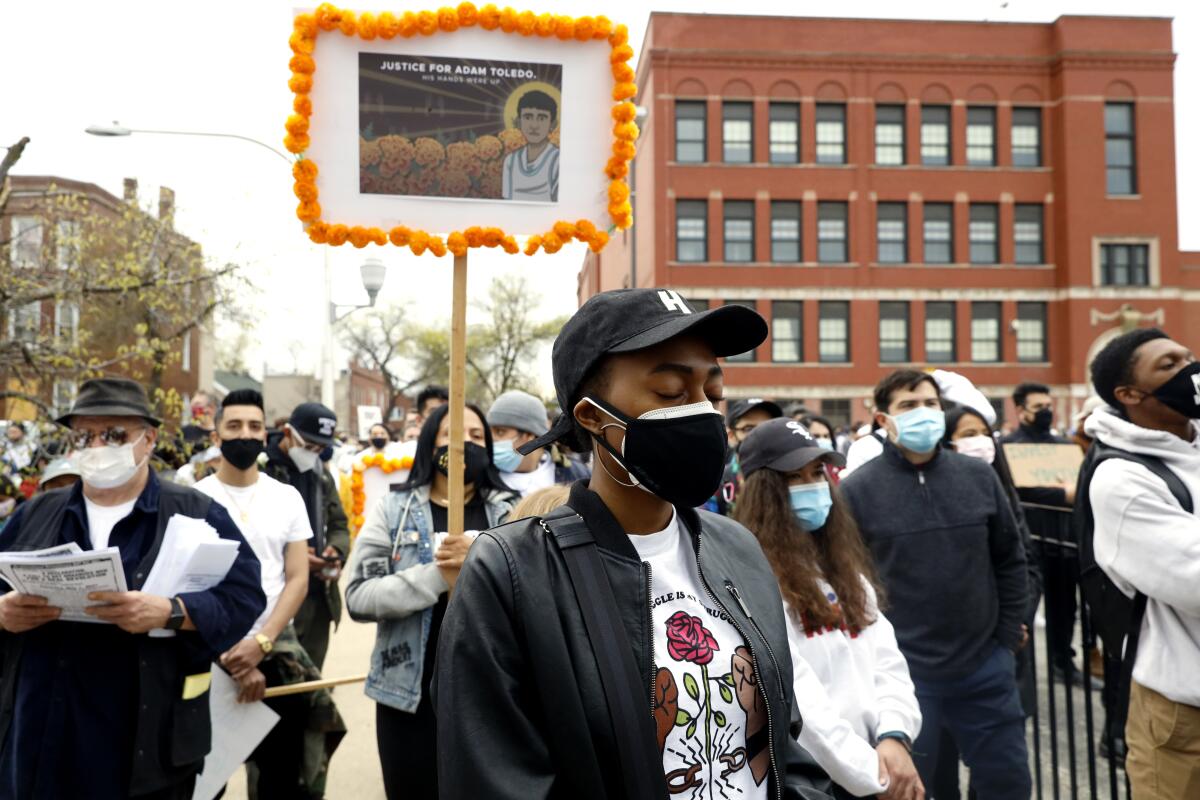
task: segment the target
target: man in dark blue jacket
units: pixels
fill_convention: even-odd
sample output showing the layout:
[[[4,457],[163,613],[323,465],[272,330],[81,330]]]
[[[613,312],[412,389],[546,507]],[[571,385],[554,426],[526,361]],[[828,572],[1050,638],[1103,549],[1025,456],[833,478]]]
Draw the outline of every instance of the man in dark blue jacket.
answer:
[[[224,508],[199,492],[160,481],[148,465],[160,422],[152,416],[142,386],[125,379],[94,379],[84,384],[70,413],[58,421],[71,427],[82,483],[42,494],[20,508],[0,535],[0,551],[26,551],[73,543],[85,551],[117,546],[129,591],[91,595],[96,604],[86,609],[100,624],[58,620],[62,610],[49,606],[43,598],[8,591],[0,597],[0,798],[149,798],[171,800],[190,798],[211,741],[208,682],[212,661],[241,639],[265,607],[259,562]],[[159,552],[168,520],[175,514],[205,520],[222,538],[240,542],[237,558],[223,580],[211,589],[163,598],[140,591]],[[148,637],[148,631],[165,628],[177,632],[173,637]]]
[[[939,448],[946,424],[937,384],[928,373],[902,369],[884,379],[875,389],[876,421],[889,433],[882,455],[859,468],[842,483],[842,490],[874,557],[889,598],[888,616],[909,666],[923,716],[922,731],[912,750],[921,779],[930,786],[937,761],[941,727],[948,728],[971,772],[981,800],[1027,800],[1032,792],[1022,712],[1014,676],[1014,655],[1026,643],[1022,620],[1027,601],[1025,556],[1019,530],[1000,482],[986,462]]]

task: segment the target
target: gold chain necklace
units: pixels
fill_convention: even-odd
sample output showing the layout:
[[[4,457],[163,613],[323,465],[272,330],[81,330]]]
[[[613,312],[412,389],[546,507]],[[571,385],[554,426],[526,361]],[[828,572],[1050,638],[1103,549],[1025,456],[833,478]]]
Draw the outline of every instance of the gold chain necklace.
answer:
[[[249,510],[235,499],[234,494],[226,484],[221,483],[222,489],[233,508],[237,510],[241,522],[245,523],[249,521]],[[249,494],[247,505],[252,507],[254,498],[256,496],[259,483],[257,480]]]

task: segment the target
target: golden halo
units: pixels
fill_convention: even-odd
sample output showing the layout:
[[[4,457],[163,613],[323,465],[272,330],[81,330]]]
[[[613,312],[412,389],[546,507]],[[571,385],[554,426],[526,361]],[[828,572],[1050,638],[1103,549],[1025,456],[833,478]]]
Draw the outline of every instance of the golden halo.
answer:
[[[559,127],[562,116],[562,105],[560,89],[544,81],[530,81],[520,85],[509,94],[504,107],[504,124],[506,129],[517,129],[513,123],[517,117],[517,106],[520,98],[527,92],[533,90],[540,90],[551,96],[555,101],[558,107],[558,112],[555,119],[555,130]]]

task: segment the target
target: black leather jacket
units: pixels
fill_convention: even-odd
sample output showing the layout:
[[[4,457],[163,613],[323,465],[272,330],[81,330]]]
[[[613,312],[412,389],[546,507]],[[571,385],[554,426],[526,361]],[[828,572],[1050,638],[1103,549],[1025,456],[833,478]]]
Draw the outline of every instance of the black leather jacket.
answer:
[[[487,797],[491,800],[615,800],[624,796],[614,734],[597,665],[563,556],[537,519],[527,518],[484,532],[474,544],[461,571],[441,629],[433,694],[437,712],[440,796],[445,800]],[[770,740],[770,798],[821,800],[829,797],[829,780],[795,740],[801,722],[793,697],[792,671],[783,609],[775,577],[755,537],[737,523],[714,514],[678,508],[679,517],[693,537],[703,584],[743,635],[752,654],[758,688],[767,705]],[[573,486],[568,504],[583,517],[595,538],[640,672],[646,676],[646,705],[651,712],[656,707],[648,569],[605,504],[581,482]],[[665,779],[652,795],[667,799]]]

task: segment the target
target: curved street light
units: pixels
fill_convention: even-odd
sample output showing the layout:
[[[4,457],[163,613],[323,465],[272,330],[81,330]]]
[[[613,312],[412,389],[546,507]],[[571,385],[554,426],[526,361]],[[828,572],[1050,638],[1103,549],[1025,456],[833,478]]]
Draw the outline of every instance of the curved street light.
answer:
[[[135,133],[170,135],[197,136],[237,139],[255,144],[270,151],[290,164],[294,163],[294,159],[281,151],[260,140],[237,134],[214,132],[184,131],[152,129],[136,129],[125,127],[115,121],[110,125],[91,125],[85,128],[85,132],[91,135],[102,137],[127,137]]]

